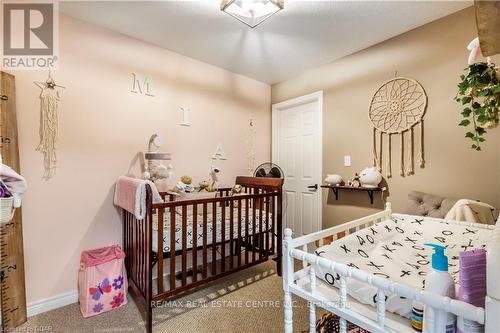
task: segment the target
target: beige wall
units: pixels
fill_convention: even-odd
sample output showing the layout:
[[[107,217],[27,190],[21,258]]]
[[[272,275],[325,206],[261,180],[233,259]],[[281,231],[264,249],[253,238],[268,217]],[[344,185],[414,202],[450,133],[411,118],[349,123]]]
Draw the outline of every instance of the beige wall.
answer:
[[[369,103],[374,92],[385,81],[393,77],[396,71],[402,76],[414,78],[420,82],[427,92],[429,101],[425,122],[425,155],[427,163],[425,169],[416,168],[415,175],[403,178],[398,175],[399,141],[393,141],[393,178],[388,180],[389,199],[396,211],[404,210],[407,194],[412,189],[450,197],[478,199],[500,207],[500,129],[491,132],[480,153],[469,150],[470,142],[464,138],[465,130],[459,127],[461,107],[452,99],[456,95],[459,76],[467,62],[466,45],[476,34],[473,10],[470,8],[324,66],[306,72],[292,79],[272,86],[272,103],[278,102],[319,90],[324,90],[324,102],[323,173],[338,173],[347,178],[372,163],[372,130],[367,115]],[[332,194],[323,189],[323,226],[331,226],[368,213],[383,206],[381,200],[371,207],[366,193],[340,192],[340,201],[335,201]],[[352,167],[343,167],[343,155],[352,155]]]
[[[140,162],[136,156],[146,148],[150,134],[159,133],[165,138],[164,149],[172,153],[176,181],[183,174],[192,175],[196,181],[208,177],[210,159],[219,143],[223,144],[228,160],[215,163],[222,169],[221,183],[230,185],[236,175],[246,174],[247,166],[245,154],[249,118],[254,118],[257,132],[257,148],[256,163],[270,160],[270,87],[265,84],[86,23],[62,16],[60,24],[60,69],[53,74],[57,82],[67,88],[62,93],[60,108],[60,138],[58,146],[58,168],[56,176],[48,182],[42,180],[42,155],[35,151],[38,142],[39,112],[39,89],[32,81],[45,81],[48,72],[21,71],[15,72],[16,78],[18,123],[20,142],[21,168],[29,183],[23,207],[25,260],[28,303],[75,290],[79,258],[82,250],[121,242],[121,224],[119,212],[113,205],[114,182],[118,176],[129,173],[140,175]],[[156,98],[131,93],[132,72],[148,75],[153,79]],[[191,108],[191,127],[180,127],[180,105]]]

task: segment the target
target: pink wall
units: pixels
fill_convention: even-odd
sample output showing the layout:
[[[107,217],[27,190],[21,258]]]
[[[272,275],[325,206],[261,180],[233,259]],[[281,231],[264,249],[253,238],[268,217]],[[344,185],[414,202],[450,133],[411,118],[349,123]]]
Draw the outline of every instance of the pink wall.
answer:
[[[76,281],[80,252],[85,249],[121,242],[121,224],[119,212],[112,204],[115,179],[120,175],[129,173],[140,174],[137,155],[145,149],[150,135],[158,131],[165,139],[164,149],[172,153],[176,181],[182,174],[189,174],[197,181],[207,177],[211,157],[218,143],[222,144],[229,160],[216,163],[222,168],[221,183],[230,185],[236,175],[246,174],[247,166],[245,155],[249,119],[253,117],[257,133],[256,163],[270,160],[271,136],[270,89],[268,85],[101,28],[66,17],[60,17],[60,69],[53,73],[57,83],[67,87],[62,93],[60,109],[60,138],[58,146],[58,168],[56,176],[48,182],[42,180],[43,156],[34,150],[38,144],[39,108],[39,89],[32,81],[45,81],[48,72],[20,71],[13,73],[16,77],[18,123],[20,139],[21,168],[30,185],[23,205],[25,262],[28,303],[76,290]],[[153,79],[156,98],[131,93],[132,72],[148,75]],[[182,105],[191,109],[191,127],[179,127],[181,116],[179,109]]]

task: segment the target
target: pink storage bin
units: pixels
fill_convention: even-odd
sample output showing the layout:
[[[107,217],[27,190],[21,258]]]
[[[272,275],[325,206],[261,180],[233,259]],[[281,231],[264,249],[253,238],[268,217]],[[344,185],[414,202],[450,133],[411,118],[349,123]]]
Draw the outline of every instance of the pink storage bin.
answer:
[[[127,294],[128,282],[124,262],[125,254],[118,245],[110,246],[82,252],[78,277],[79,300],[81,313],[85,318],[99,314],[122,306],[127,303]]]

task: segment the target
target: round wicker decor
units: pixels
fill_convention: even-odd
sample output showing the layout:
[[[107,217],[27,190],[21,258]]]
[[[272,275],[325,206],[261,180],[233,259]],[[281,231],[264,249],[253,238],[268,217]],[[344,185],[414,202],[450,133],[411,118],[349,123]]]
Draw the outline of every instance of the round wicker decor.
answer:
[[[375,128],[381,132],[390,134],[403,132],[411,128],[421,120],[425,112],[427,104],[427,97],[423,88],[417,81],[408,78],[398,77],[390,80],[385,83],[377,90],[372,99],[369,111],[369,118]]]

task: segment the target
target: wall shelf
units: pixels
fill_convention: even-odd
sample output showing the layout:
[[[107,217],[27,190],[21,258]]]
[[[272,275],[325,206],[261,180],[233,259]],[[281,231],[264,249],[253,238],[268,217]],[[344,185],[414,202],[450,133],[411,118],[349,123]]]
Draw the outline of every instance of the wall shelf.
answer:
[[[361,187],[357,187],[338,185],[321,185],[322,188],[326,188],[332,190],[335,196],[335,199],[338,200],[339,195],[339,191],[340,189],[344,190],[361,191],[366,191],[370,199],[370,203],[373,204],[373,203],[374,192],[381,192],[385,190],[385,188],[378,187],[376,188]]]

